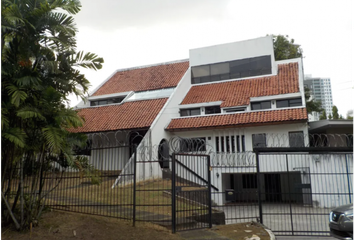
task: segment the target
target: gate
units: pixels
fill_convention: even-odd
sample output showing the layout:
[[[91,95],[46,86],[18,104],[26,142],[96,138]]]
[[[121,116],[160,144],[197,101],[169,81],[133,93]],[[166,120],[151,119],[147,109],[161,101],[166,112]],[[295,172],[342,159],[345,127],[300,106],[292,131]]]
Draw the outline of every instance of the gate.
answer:
[[[268,148],[268,149],[256,149],[257,167],[257,173],[260,220],[263,224],[271,229],[275,235],[312,236],[329,236],[328,219],[329,214],[333,208],[352,202],[353,152],[348,152],[348,148],[339,149],[323,148],[306,148],[292,149]]]
[[[173,153],[172,158],[172,232],[205,228],[212,228],[211,189],[210,174],[211,170],[210,163],[210,155],[196,154]]]

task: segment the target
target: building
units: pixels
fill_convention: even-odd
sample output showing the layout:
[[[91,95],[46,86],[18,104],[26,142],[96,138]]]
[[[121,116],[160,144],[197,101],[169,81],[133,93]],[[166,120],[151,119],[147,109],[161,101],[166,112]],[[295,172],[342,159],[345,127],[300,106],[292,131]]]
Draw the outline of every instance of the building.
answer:
[[[128,144],[138,144],[138,151],[144,151],[144,157],[157,158],[159,162],[151,161],[150,167],[137,167],[138,179],[162,176],[162,169],[170,169],[169,163],[165,164],[159,153],[170,140],[177,137],[181,138],[174,150],[189,152],[197,151],[211,154],[213,166],[230,166],[226,168],[216,168],[212,176],[212,185],[223,191],[231,187],[255,197],[249,190],[257,190],[252,184],[256,172],[252,149],[258,146],[281,146],[286,147],[307,146],[308,120],[305,103],[302,60],[298,59],[275,61],[272,36],[190,50],[189,59],[134,68],[118,70],[97,88],[88,98],[86,103],[82,102],[77,107],[79,114],[85,118],[86,122],[84,126],[73,131],[93,134],[106,133],[106,141],[119,141]],[[267,178],[264,174],[265,189],[268,181],[278,180],[279,189],[294,189],[296,181],[302,181],[296,166],[292,166],[294,173],[294,184],[290,186],[281,173],[286,171],[270,158],[267,164]],[[180,159],[183,164],[194,171],[200,177],[206,176],[202,169],[195,169],[188,160]],[[213,201],[220,205],[225,202],[225,197],[221,196]],[[128,162],[123,162],[117,168],[123,169]],[[189,143],[182,139],[193,139]],[[106,152],[108,157],[114,154]],[[242,182],[249,182],[251,186]]]
[[[331,82],[329,78],[314,78],[310,75],[305,75],[305,79],[304,83],[305,87],[309,88],[312,96],[315,101],[319,101],[322,103],[322,107],[326,112],[327,116],[330,115],[328,114],[333,115],[332,111],[333,103],[332,97]],[[309,121],[318,121],[321,114],[322,113],[317,113],[315,112],[309,115]]]

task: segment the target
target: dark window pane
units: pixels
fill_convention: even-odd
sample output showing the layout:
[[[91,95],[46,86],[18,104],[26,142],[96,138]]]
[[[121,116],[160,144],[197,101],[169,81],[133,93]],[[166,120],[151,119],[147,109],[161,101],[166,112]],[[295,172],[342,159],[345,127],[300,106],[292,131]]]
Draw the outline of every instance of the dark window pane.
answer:
[[[266,147],[266,134],[252,134],[253,147]]]
[[[90,106],[96,106],[97,105],[97,101],[90,101]]]
[[[277,100],[276,103],[276,107],[279,108],[285,107],[289,107],[289,101],[287,100]]]
[[[220,151],[219,144],[219,137],[217,137],[215,138],[216,146],[216,152],[218,153]]]
[[[240,136],[237,136],[236,140],[237,152],[240,152],[241,151],[240,146]]]
[[[235,152],[235,138],[233,135],[231,138],[231,149],[234,154]]]
[[[260,110],[261,108],[261,104],[259,103],[251,103],[251,110]]]
[[[210,74],[213,75],[218,75],[222,74],[229,73],[230,69],[229,71],[229,62],[225,62],[227,63],[219,63],[210,65]]]
[[[295,99],[290,99],[289,101],[289,105],[290,107],[301,106],[302,104],[302,99],[301,98],[297,98]]]
[[[192,78],[192,84],[196,84],[200,83],[200,78]]]
[[[245,137],[246,136],[242,135],[242,150],[244,153],[245,149]]]
[[[221,111],[220,106],[212,106],[210,107],[205,107],[205,114],[212,114],[221,113]]]
[[[300,132],[289,132],[289,143],[290,147],[304,147],[304,136],[303,132],[299,131]]]
[[[180,111],[180,116],[189,116],[189,110],[185,109],[181,110]]]
[[[190,109],[190,116],[198,115],[202,114],[200,112],[200,108],[195,108],[197,109]]]
[[[271,102],[269,101],[263,101],[265,102],[261,102],[261,109],[270,109],[271,107]]]
[[[220,75],[214,75],[210,77],[210,81],[212,82],[215,81],[219,81],[220,79]]]
[[[210,74],[210,66],[208,65],[204,65],[202,66],[198,66],[190,68],[192,69],[192,77],[198,77],[209,76]]]

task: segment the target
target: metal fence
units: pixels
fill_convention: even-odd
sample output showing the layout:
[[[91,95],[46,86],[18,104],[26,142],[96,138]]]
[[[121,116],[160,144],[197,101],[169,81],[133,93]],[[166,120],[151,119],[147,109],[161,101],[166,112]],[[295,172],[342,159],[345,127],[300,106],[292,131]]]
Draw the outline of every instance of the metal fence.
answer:
[[[162,140],[158,146],[151,145],[151,135],[148,130],[144,136],[127,132],[102,133],[89,135],[88,147],[77,151],[78,155],[74,165],[64,167],[58,163],[50,165],[42,177],[46,180],[40,192],[46,206],[56,209],[125,219],[133,222],[146,221],[156,223],[176,231],[208,227],[212,224],[226,224],[255,221],[261,222],[270,228],[278,235],[328,235],[328,214],[333,207],[352,202],[353,155],[345,145],[352,144],[352,137],[335,135],[331,136],[318,135],[309,137],[306,145],[296,148],[291,148],[278,144],[285,141],[282,137],[276,136],[270,141],[275,148],[259,148],[253,152],[242,151],[242,147],[229,145],[234,138],[220,138],[219,152],[200,139],[186,139],[175,137],[168,141]],[[33,174],[27,165],[23,174],[24,195],[36,193],[31,180]],[[11,183],[14,187],[19,184],[21,174]],[[136,138],[141,138],[137,149],[133,144]]]

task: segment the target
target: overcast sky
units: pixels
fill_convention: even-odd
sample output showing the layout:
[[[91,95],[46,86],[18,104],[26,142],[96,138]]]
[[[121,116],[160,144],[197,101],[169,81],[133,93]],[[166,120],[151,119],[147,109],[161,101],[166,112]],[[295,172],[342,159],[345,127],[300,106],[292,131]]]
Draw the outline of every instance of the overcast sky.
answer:
[[[268,34],[278,34],[287,35],[303,48],[304,56],[304,68],[305,74],[310,74],[314,77],[327,77],[331,79],[332,86],[333,102],[339,109],[340,114],[346,116],[347,111],[353,108],[354,83],[353,40],[353,0],[333,0],[329,1],[307,0],[241,0],[99,0],[81,0],[82,9],[75,17],[79,32],[77,36],[78,42],[78,50],[95,53],[104,58],[105,62],[102,69],[96,72],[91,70],[82,70],[92,85],[91,91],[109,77],[115,70],[125,68],[177,60],[188,58],[189,49],[262,37]],[[73,99],[71,106],[77,105],[78,100]]]

